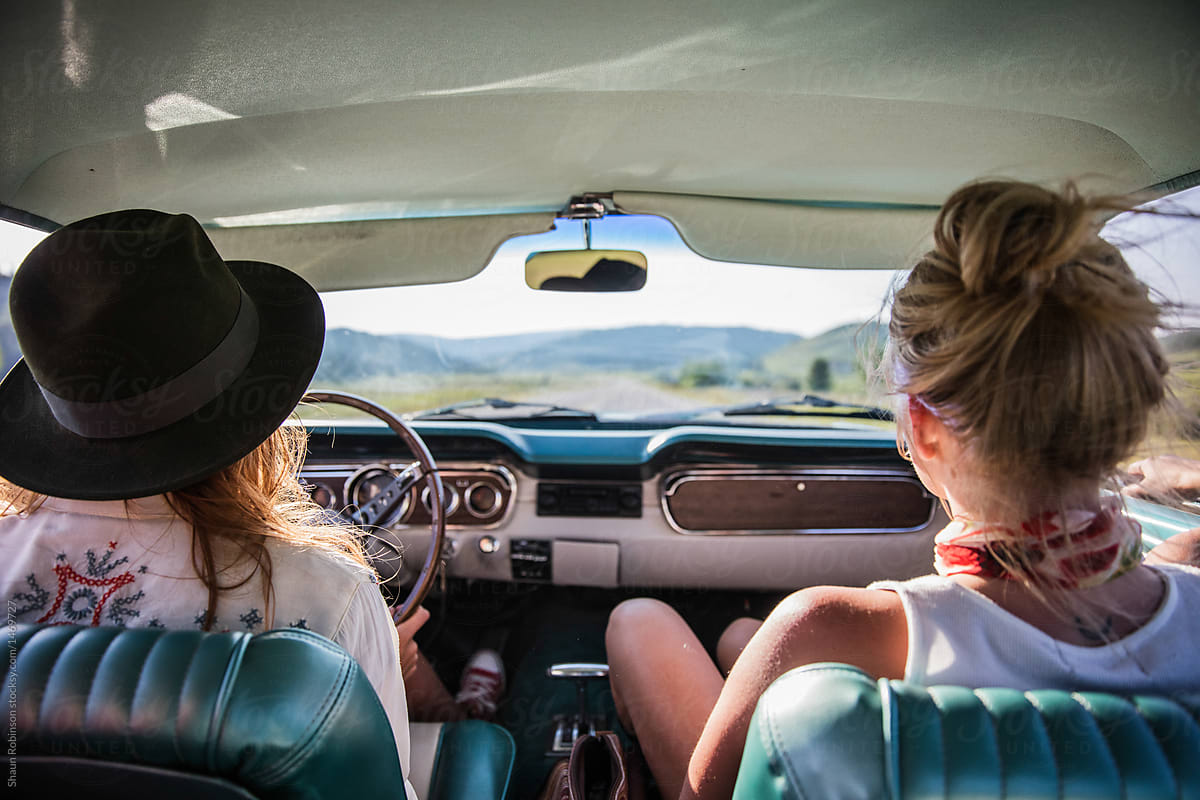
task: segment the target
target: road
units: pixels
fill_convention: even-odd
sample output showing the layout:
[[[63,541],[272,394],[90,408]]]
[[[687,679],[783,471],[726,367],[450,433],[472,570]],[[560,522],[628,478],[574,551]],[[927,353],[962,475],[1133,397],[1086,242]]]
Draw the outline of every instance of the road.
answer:
[[[674,394],[626,376],[615,376],[605,382],[567,390],[538,390],[527,395],[524,399],[533,400],[602,413],[628,412],[647,413],[691,409],[701,404],[694,400]]]

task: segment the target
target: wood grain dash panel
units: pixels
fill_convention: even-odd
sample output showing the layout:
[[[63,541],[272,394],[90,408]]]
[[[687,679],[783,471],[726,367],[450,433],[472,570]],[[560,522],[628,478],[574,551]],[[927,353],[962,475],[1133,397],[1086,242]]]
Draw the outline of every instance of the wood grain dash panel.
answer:
[[[932,516],[934,500],[915,479],[903,476],[789,474],[696,475],[668,479],[666,507],[677,526],[685,531],[752,531],[837,530],[858,531],[908,530],[924,526]]]

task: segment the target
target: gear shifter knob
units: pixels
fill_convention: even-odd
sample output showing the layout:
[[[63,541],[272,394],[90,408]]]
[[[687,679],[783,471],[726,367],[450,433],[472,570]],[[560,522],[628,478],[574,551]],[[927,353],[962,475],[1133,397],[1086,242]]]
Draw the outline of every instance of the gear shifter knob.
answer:
[[[547,670],[547,675],[552,678],[587,679],[608,677],[609,666],[603,663],[581,662],[573,662],[552,665]]]
[[[577,713],[569,718],[564,717],[559,720],[550,753],[555,754],[569,752],[575,739],[582,735],[596,732],[594,721],[587,708],[587,681],[596,679],[607,678],[610,668],[606,663],[583,662],[571,662],[551,665],[547,670],[548,677],[575,680],[577,695]]]

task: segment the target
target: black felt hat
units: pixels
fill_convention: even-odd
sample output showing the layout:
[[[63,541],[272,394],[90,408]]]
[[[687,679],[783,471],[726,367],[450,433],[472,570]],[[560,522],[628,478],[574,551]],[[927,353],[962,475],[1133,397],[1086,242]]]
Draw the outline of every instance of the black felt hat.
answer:
[[[324,314],[318,295],[301,277],[281,267],[261,262],[223,261],[198,222],[190,216],[131,209],[100,215],[62,227],[34,247],[15,274],[10,287],[11,319],[23,356],[0,384],[0,476],[21,487],[59,497],[96,500],[141,497],[185,487],[240,459],[267,438],[289,415],[305,391],[319,361],[324,338]]]

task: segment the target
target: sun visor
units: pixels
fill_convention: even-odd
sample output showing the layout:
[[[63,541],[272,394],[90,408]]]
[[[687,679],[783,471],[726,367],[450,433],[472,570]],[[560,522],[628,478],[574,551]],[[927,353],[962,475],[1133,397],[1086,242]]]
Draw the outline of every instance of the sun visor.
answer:
[[[298,273],[321,291],[452,282],[467,279],[479,273],[490,261],[499,246],[512,237],[546,232],[553,228],[553,212],[502,215],[486,215],[216,228],[206,230],[226,260],[259,260],[283,265]]]
[[[613,195],[614,204],[625,213],[658,215],[671,221],[691,250],[711,260],[787,266],[846,269],[897,269],[910,265],[917,255],[927,250],[937,209],[928,207],[871,207],[818,205],[695,195],[617,191]]]

